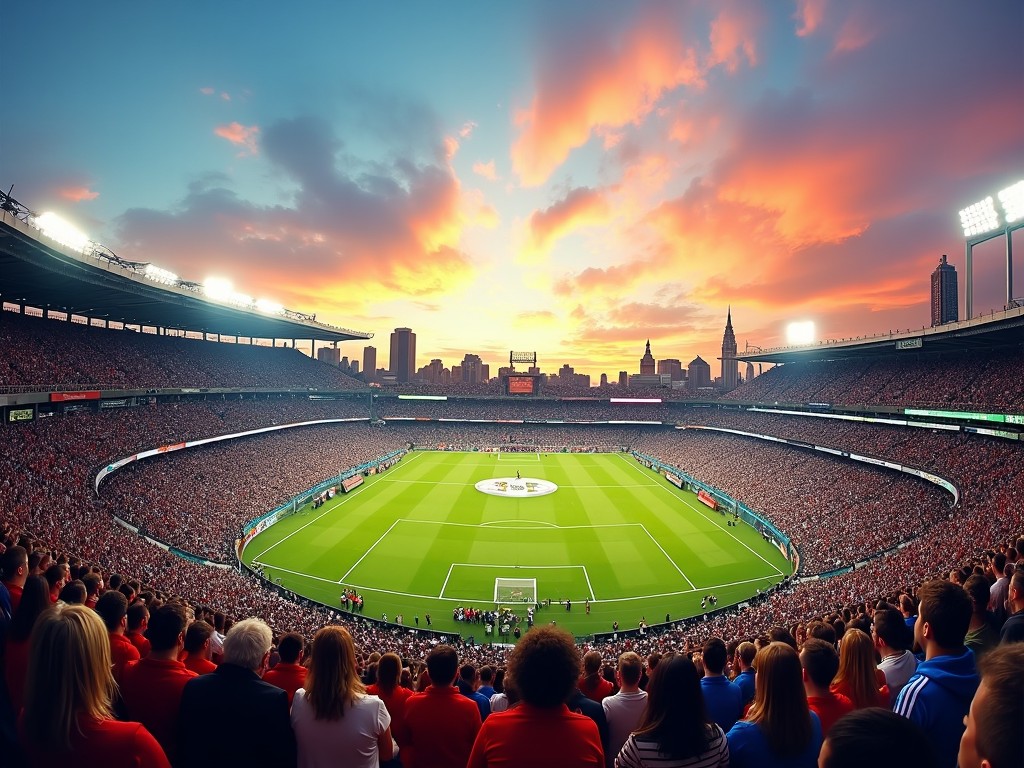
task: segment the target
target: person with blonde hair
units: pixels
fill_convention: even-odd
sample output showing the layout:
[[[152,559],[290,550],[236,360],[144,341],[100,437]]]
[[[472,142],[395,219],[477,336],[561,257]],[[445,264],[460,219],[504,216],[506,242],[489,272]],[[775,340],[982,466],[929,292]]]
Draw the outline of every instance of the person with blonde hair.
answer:
[[[889,690],[885,681],[885,675],[876,666],[874,645],[869,635],[858,629],[849,629],[842,637],[839,650],[839,667],[831,687],[832,692],[846,696],[852,703],[855,709],[870,707],[888,708],[889,704]]]
[[[320,629],[314,637],[305,687],[297,690],[293,699],[291,719],[298,747],[298,765],[302,768],[342,765],[352,768],[377,768],[378,764],[392,759],[398,747],[392,739],[390,714],[379,696],[367,695],[359,676],[354,645],[351,635],[345,628],[332,625]]]
[[[158,742],[141,723],[114,720],[113,703],[116,687],[112,673],[110,643],[104,622],[94,610],[82,604],[42,612],[36,623],[28,668],[24,710],[21,725],[21,741],[30,765],[51,765],[63,762],[69,765],[137,766],[169,767],[168,759]]]
[[[736,723],[727,734],[731,768],[815,768],[822,741],[822,729],[817,715],[809,708],[802,681],[803,675],[799,657],[795,649],[786,643],[775,641],[762,648],[755,657],[756,676],[754,700],[745,719]]]

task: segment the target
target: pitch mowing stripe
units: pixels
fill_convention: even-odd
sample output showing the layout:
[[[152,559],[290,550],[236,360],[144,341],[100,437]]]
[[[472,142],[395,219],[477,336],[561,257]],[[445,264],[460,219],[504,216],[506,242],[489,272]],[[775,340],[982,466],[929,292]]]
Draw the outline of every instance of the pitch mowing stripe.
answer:
[[[720,529],[725,531],[735,540],[749,551],[768,565],[774,571],[774,575],[780,575],[785,577],[785,574],[781,571],[772,563],[753,549],[747,544],[739,539],[734,533],[727,528],[724,528],[697,506],[693,505],[689,500],[681,496],[677,496],[685,505],[713,523]],[[642,470],[633,458],[629,457],[628,462],[638,470],[642,472]],[[666,486],[658,486],[668,490]],[[625,454],[618,454],[625,458]]]

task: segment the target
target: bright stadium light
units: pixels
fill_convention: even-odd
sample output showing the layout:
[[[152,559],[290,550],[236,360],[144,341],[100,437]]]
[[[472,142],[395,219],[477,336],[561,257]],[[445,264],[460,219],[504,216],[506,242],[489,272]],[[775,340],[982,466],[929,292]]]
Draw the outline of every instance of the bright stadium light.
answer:
[[[255,304],[256,308],[261,312],[268,314],[272,314],[279,315],[284,313],[284,307],[279,303],[266,299],[258,299]]]
[[[801,346],[811,344],[815,341],[815,325],[813,321],[801,321],[799,322],[792,322],[787,325],[786,333],[787,343],[794,346]]]
[[[1013,298],[1013,251],[1012,232],[1024,226],[1024,179],[1005,188],[997,194],[1000,210],[997,211],[993,196],[988,196],[983,200],[960,211],[960,218],[965,240],[965,305],[966,321],[974,318],[973,299],[973,250],[975,246],[997,237],[1005,237],[1006,261],[1006,300],[1004,308],[1009,309],[1019,305],[1019,299]]]
[[[993,196],[988,197],[960,211],[961,223],[965,237],[971,237],[993,231],[999,228],[999,217],[994,205]]]
[[[83,252],[90,241],[88,237],[73,225],[52,212],[46,212],[35,218],[35,225],[47,236],[61,244],[79,252]]]
[[[222,301],[228,301],[234,293],[234,287],[232,282],[226,278],[214,277],[209,277],[203,282],[204,292],[211,299]]]
[[[145,277],[155,282],[172,285],[176,285],[180,278],[174,273],[168,270],[156,266],[152,264],[147,264],[144,273]]]
[[[998,197],[1000,201],[1006,223],[1011,224],[1023,218],[1024,218],[1024,181],[1020,181],[1015,184],[999,192]]]

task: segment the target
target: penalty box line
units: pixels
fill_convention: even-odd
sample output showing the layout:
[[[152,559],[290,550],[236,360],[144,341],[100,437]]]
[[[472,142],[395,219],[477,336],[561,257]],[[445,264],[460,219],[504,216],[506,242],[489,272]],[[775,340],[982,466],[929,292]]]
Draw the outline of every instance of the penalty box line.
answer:
[[[438,599],[453,599],[451,598],[444,598],[444,593],[453,571],[455,567],[484,568],[497,569],[530,570],[539,569],[562,570],[572,568],[579,568],[583,570],[583,574],[587,584],[590,600],[596,602],[597,600],[595,596],[586,566],[582,565],[529,565],[525,566],[501,564],[453,563],[450,566],[438,597]]]

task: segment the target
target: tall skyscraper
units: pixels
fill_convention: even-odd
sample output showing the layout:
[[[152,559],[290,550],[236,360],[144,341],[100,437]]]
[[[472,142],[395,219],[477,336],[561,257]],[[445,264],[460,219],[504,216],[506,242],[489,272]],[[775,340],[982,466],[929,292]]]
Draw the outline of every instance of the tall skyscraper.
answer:
[[[941,257],[939,264],[931,275],[931,325],[935,326],[958,320],[958,282],[955,267],[947,262],[947,257],[944,253]]]
[[[699,356],[689,363],[688,367],[688,385],[692,393],[696,393],[699,389],[711,386],[711,380],[710,365]]]
[[[727,315],[727,322],[723,337],[721,357],[721,387],[723,392],[728,392],[738,387],[739,371],[738,363],[736,359],[737,351],[737,345],[731,319],[731,306]]]
[[[650,343],[648,338],[646,345],[645,355],[640,359],[640,376],[655,375],[656,373],[656,363],[651,352]]]
[[[677,359],[666,359],[657,361],[657,373],[670,375],[672,381],[682,381],[684,377],[681,361]]]
[[[390,338],[390,349],[389,370],[399,383],[405,383],[410,381],[416,369],[416,336],[410,328],[396,328]]]
[[[363,352],[363,361],[362,368],[367,382],[374,380],[376,376],[377,364],[376,355],[377,349],[372,346],[365,346]]]

